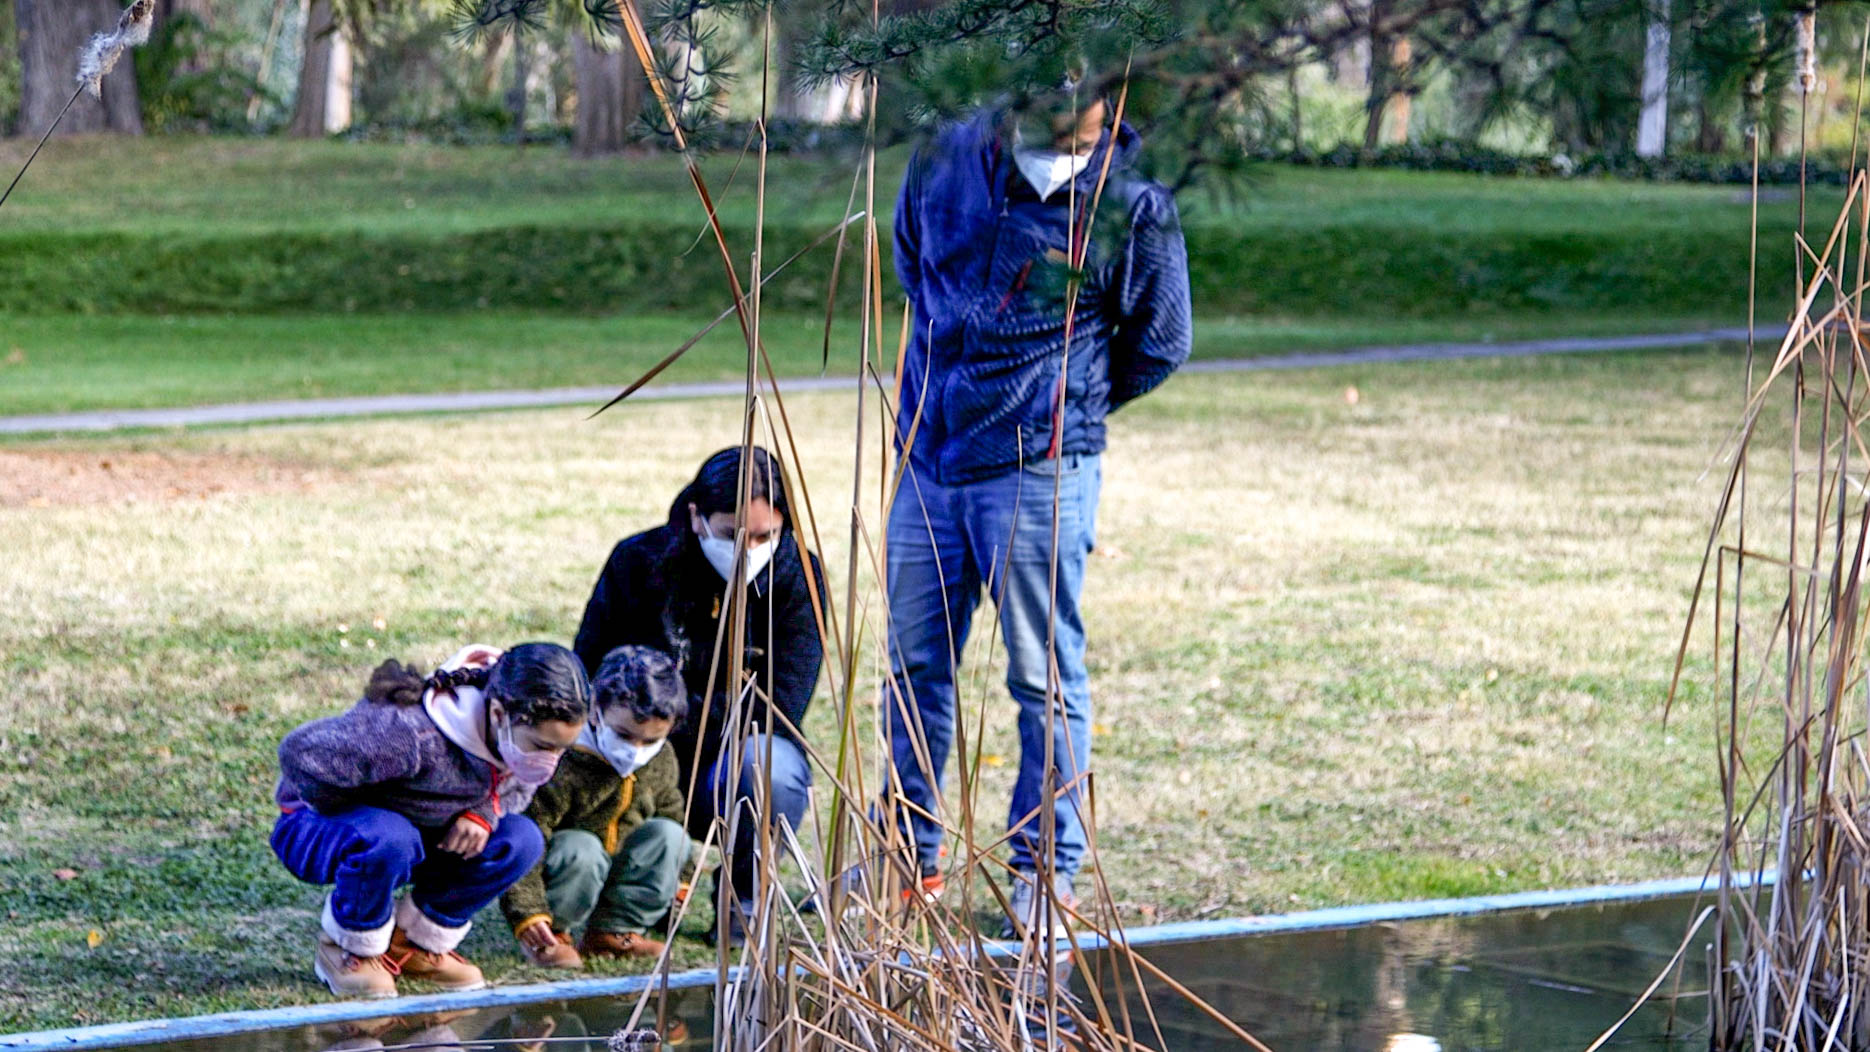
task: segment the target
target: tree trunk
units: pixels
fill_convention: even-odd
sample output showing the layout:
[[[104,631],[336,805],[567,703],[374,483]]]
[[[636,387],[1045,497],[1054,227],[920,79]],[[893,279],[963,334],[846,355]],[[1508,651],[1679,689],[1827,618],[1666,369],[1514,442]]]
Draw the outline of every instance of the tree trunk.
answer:
[[[109,0],[14,0],[21,64],[21,110],[18,130],[23,136],[41,136],[73,95],[79,52],[93,34],[114,28],[122,14],[122,6]],[[78,99],[60,125],[61,134],[104,131],[141,134],[143,130],[132,61],[127,53],[102,83],[102,102],[86,94]]]
[[[1369,90],[1366,102],[1366,121],[1364,131],[1364,150],[1373,152],[1380,143],[1406,143],[1412,103],[1408,82],[1412,60],[1412,41],[1404,34],[1392,35],[1387,25],[1391,11],[1389,0],[1377,0],[1370,8],[1371,25],[1370,38],[1371,57]]]
[[[1666,148],[1671,34],[1669,0],[1655,0],[1647,30],[1641,93],[1642,105],[1636,150],[1637,156],[1651,158],[1662,156]]]
[[[529,41],[522,39],[517,26],[513,31],[512,75],[506,99],[513,126],[516,141],[523,144],[525,140],[530,48]]]
[[[1409,82],[1413,57],[1413,46],[1410,37],[1400,36],[1393,42],[1391,64],[1393,90],[1384,107],[1386,113],[1384,139],[1387,144],[1402,145],[1409,141],[1414,92]]]
[[[1389,0],[1372,0],[1368,9],[1369,27],[1368,38],[1369,58],[1363,146],[1365,151],[1374,151],[1380,143],[1383,121],[1389,100],[1394,91],[1393,42],[1386,29],[1390,5]]]
[[[1304,147],[1304,140],[1301,102],[1302,98],[1299,80],[1299,66],[1295,62],[1287,70],[1286,82],[1290,133],[1292,149],[1295,154],[1301,152]]]
[[[310,0],[306,23],[304,49],[294,116],[288,133],[295,138],[321,138],[347,128],[351,124],[352,55],[348,42],[336,25],[332,0]]]
[[[574,62],[577,90],[573,145],[574,155],[585,157],[620,152],[629,140],[631,130],[641,111],[646,84],[641,66],[632,48],[608,40],[594,43],[581,31],[574,40]]]

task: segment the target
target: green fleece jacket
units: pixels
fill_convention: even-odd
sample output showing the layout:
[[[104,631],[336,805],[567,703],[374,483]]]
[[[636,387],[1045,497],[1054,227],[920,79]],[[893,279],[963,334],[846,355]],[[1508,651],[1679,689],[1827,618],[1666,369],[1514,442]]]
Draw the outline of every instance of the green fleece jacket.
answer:
[[[630,835],[651,818],[663,817],[681,824],[684,820],[684,796],[673,751],[665,747],[633,775],[620,778],[605,758],[579,745],[565,752],[551,781],[537,790],[526,815],[536,823],[547,842],[560,829],[577,829],[596,835],[614,858]],[[502,896],[501,905],[505,917],[515,931],[538,918],[549,917],[543,863],[524,876]],[[685,883],[692,875],[692,861],[682,876]]]

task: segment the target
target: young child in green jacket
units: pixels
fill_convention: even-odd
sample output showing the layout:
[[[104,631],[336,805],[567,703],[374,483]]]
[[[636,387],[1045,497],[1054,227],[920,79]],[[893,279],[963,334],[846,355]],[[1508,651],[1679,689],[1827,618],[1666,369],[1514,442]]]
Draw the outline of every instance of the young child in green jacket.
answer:
[[[586,956],[656,957],[665,945],[647,934],[668,912],[692,870],[692,846],[684,826],[684,798],[675,757],[664,745],[668,736],[687,714],[687,693],[675,662],[659,649],[625,645],[607,653],[592,684],[596,704],[576,744],[565,753],[551,781],[539,789],[526,813],[547,840],[544,860],[502,896],[502,909],[529,962],[547,968],[580,969]],[[569,931],[584,924],[583,937],[574,948]]]

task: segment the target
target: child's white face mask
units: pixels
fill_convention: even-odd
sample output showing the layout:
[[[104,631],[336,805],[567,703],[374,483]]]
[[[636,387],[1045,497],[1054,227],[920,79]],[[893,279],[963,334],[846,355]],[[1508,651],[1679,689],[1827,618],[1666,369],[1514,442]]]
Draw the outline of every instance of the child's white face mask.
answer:
[[[1020,172],[1044,200],[1074,179],[1086,169],[1091,159],[1090,154],[1078,155],[1051,150],[1016,146],[1014,153],[1015,162]]]
[[[640,769],[658,754],[666,742],[666,738],[644,745],[626,741],[606,723],[600,722],[593,737],[597,751],[606,759],[621,777],[628,777]]]

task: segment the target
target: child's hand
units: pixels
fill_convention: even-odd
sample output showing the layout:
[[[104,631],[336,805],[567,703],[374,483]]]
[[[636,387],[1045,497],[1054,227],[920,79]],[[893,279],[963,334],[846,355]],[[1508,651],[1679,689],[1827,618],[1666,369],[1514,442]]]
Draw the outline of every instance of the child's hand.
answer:
[[[480,822],[464,814],[456,818],[451,828],[439,845],[441,850],[467,858],[475,858],[485,849],[490,837],[490,831]]]
[[[523,944],[536,951],[542,952],[551,949],[558,941],[549,920],[540,918],[515,931],[516,938]]]

